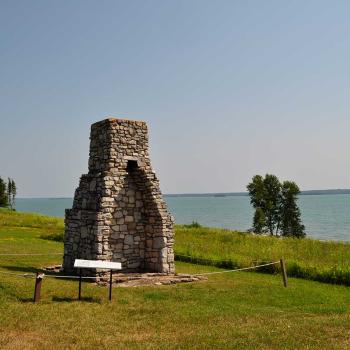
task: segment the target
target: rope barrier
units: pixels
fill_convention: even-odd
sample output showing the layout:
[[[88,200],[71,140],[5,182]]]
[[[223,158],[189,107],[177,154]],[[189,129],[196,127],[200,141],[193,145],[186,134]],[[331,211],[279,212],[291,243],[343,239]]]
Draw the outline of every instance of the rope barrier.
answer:
[[[62,253],[0,253],[0,256],[43,256],[58,255],[62,256],[64,254]],[[53,278],[62,278],[77,279],[81,278],[78,276],[58,275],[53,275],[47,274],[43,274],[42,278],[46,277]],[[35,274],[19,274],[8,272],[6,272],[0,271],[0,274],[11,275],[11,276],[22,277],[26,277],[35,278]],[[84,276],[82,276],[81,279],[96,279],[96,277]]]
[[[281,263],[278,260],[277,262],[273,262],[255,266],[231,270],[221,271],[210,272],[198,274],[193,274],[196,276],[200,276],[216,274],[229,273],[229,272],[242,271],[249,270],[261,267],[268,266]],[[47,274],[43,273],[43,277],[56,278],[64,278],[77,279],[81,278],[79,276],[67,275],[57,275]],[[13,276],[30,278],[34,278],[36,276],[33,274],[19,274],[8,272],[6,272],[0,271],[0,274],[12,275]],[[90,276],[82,276],[81,279],[96,279],[96,277]]]
[[[9,275],[17,277],[35,278],[35,274],[19,274],[8,272],[6,272],[0,271],[0,274]],[[42,278],[46,277],[53,278],[67,278],[74,279],[78,279],[81,277],[77,276],[53,275],[44,274],[44,272]],[[83,276],[80,278],[85,279],[96,279],[96,277],[88,276]]]
[[[2,254],[1,252],[0,256],[42,256],[59,255],[63,255],[63,253],[44,253],[46,254],[38,253],[8,253]]]
[[[63,253],[48,253],[42,254],[44,253],[0,253],[0,256],[42,256],[59,255],[63,256]],[[45,274],[44,272],[42,278],[46,277],[53,278],[61,278],[78,279],[81,277],[79,276],[59,275]],[[17,273],[6,272],[0,271],[0,274],[4,274],[19,277],[26,277],[35,278],[35,274],[15,274]],[[81,279],[96,279],[96,277],[88,276],[82,276]]]
[[[44,277],[57,278],[65,278],[78,279],[81,277],[79,276],[68,276],[56,275],[44,274]],[[90,276],[82,276],[81,279],[96,279],[96,277]]]
[[[0,271],[0,274],[7,275],[14,277],[19,277],[36,279],[35,280],[34,299],[34,303],[39,302],[40,300],[41,287],[44,277],[53,278],[79,279],[79,295],[78,299],[81,300],[81,293],[82,279],[96,279],[96,277],[90,276],[81,276],[81,269],[79,276],[60,275],[46,274],[42,272],[34,274],[20,274],[9,272],[4,271]],[[286,272],[285,262],[283,258],[281,258],[280,261],[277,261],[254,266],[223,271],[217,271],[198,274],[194,274],[194,276],[203,276],[217,274],[255,269],[261,267],[273,265],[277,264],[281,264],[282,274],[284,287],[288,287],[287,270]],[[109,286],[110,284],[109,293],[109,300],[111,300],[112,286],[112,269],[110,275],[110,279]]]
[[[257,268],[271,265],[280,264],[280,261],[275,261],[277,262],[273,262],[260,265],[257,265],[250,267],[236,269],[223,271],[207,272],[208,273],[195,274],[195,276],[201,276],[205,275],[220,274],[225,273],[238,271],[242,271],[249,270]]]
[[[33,274],[18,274],[9,272],[1,271],[0,270],[0,274],[9,275],[19,277],[31,278],[35,278],[35,275]]]
[[[22,277],[31,278],[35,278],[36,275],[27,273],[25,274],[20,274],[2,271],[0,271],[0,274],[9,275],[16,277]],[[81,277],[77,276],[59,275],[55,275],[42,273],[42,278],[46,277],[53,278],[63,278],[78,279]],[[96,279],[96,277],[90,276],[83,276],[80,278],[85,279]]]
[[[193,274],[196,276],[202,276],[206,275],[219,274],[232,272],[249,270],[261,267],[273,265],[278,264],[280,264],[280,261],[275,261],[277,262],[273,262],[249,267],[230,270],[222,271],[217,271],[198,274]],[[63,275],[57,275],[47,274],[43,273],[43,277],[56,278],[62,278],[79,279],[80,277],[81,276]],[[6,272],[0,271],[0,274],[12,275],[13,276],[30,278],[34,278],[36,276],[33,274],[19,274],[8,272]],[[96,277],[90,276],[82,276],[81,279],[96,279]]]
[[[242,268],[223,271],[217,271],[198,274],[194,274],[194,276],[202,276],[209,275],[226,273],[233,272],[250,270],[271,265],[280,264],[280,261],[276,261],[274,262]],[[4,254],[0,254],[0,256],[42,256],[59,255],[63,255],[63,253],[48,253],[44,254],[40,253],[6,253]],[[43,274],[43,277],[55,278],[84,279],[96,279],[96,277],[88,276],[84,276],[80,277],[80,276],[57,275]],[[13,275],[19,277],[33,278],[36,276],[32,274],[17,274],[8,272],[4,272],[0,271],[1,274]],[[193,258],[193,257],[180,254],[179,253],[178,257],[184,257]],[[211,259],[212,262],[216,261],[220,262],[222,260],[217,260]]]

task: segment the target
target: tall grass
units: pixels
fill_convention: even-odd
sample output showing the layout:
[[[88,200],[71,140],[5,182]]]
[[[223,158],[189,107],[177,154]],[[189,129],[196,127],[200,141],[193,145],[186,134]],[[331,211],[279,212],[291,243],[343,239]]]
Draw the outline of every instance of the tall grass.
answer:
[[[29,213],[19,212],[0,208],[0,226],[15,227],[26,227],[52,229],[56,231],[63,230],[64,228],[64,220],[61,218],[51,217],[33,213]]]
[[[287,260],[287,273],[291,276],[331,283],[350,285],[350,244],[331,241],[320,241],[312,239],[280,238],[265,236],[260,236],[229,230],[210,228],[191,228],[177,225],[176,230],[175,249],[178,259],[188,261],[204,263],[212,261],[212,265],[223,267],[244,267],[270,261],[276,261],[283,257]]]

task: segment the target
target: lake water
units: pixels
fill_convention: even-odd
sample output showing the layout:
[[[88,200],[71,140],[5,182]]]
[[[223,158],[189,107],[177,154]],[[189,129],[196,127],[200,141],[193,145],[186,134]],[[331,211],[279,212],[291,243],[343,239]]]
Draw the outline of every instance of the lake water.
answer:
[[[205,226],[227,228],[241,230],[248,230],[251,226],[253,213],[248,196],[233,196],[217,197],[213,196],[199,197],[174,197],[164,196],[169,208],[177,224],[189,223],[196,221]],[[334,195],[303,195],[299,197],[299,203],[302,215],[302,219],[305,226],[308,236],[319,239],[332,240],[350,241],[350,194],[338,194]],[[45,198],[41,199],[17,199],[17,211],[35,212],[58,217],[64,217],[64,209],[72,207],[72,199],[66,198]]]

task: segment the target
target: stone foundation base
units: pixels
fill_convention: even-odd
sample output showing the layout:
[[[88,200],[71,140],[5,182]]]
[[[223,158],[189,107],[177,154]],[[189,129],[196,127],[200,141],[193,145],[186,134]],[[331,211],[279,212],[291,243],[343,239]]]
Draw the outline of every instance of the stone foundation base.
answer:
[[[203,280],[207,280],[207,277],[203,276],[199,276],[187,274],[176,274],[154,273],[121,273],[113,272],[113,287],[133,287],[151,285],[169,285],[173,284],[182,283],[197,282]],[[95,279],[86,280],[97,284],[102,286],[109,285],[109,273],[107,270],[104,275]],[[55,273],[59,274],[62,270],[62,265],[55,265],[53,266],[44,267],[43,270],[51,274]]]
[[[203,276],[198,276],[186,274],[173,274],[151,273],[125,273],[127,274],[120,273],[116,273],[113,277],[113,282],[115,287],[133,287],[149,285],[168,285],[180,283],[196,282],[202,280],[206,280],[207,278]],[[108,285],[108,279],[103,279],[97,284],[104,285]]]

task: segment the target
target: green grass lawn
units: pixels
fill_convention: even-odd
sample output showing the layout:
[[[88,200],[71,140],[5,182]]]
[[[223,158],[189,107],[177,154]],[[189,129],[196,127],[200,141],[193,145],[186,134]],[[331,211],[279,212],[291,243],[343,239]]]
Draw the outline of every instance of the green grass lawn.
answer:
[[[83,284],[84,301],[77,301],[77,282],[45,278],[42,287],[42,301],[38,304],[32,304],[34,280],[0,274],[0,349],[221,349],[350,349],[350,291],[346,286],[332,285],[290,277],[288,289],[283,287],[281,275],[236,272],[209,276],[207,281],[185,284],[114,289],[112,302],[108,302],[108,289],[88,283]],[[37,224],[30,227],[25,226],[26,219],[16,226],[8,217],[5,222],[0,211],[0,253],[53,253],[62,252],[62,243],[39,238],[44,234],[57,233],[62,229],[48,219],[37,219]],[[18,273],[34,271],[46,265],[61,263],[60,255],[30,257],[0,256],[0,271]],[[197,273],[220,270],[213,266],[194,265],[178,261],[175,266],[178,272]],[[185,237],[177,230],[178,244],[192,239],[191,233]],[[266,257],[255,256],[251,259],[266,259]],[[207,239],[208,246],[213,243]]]

